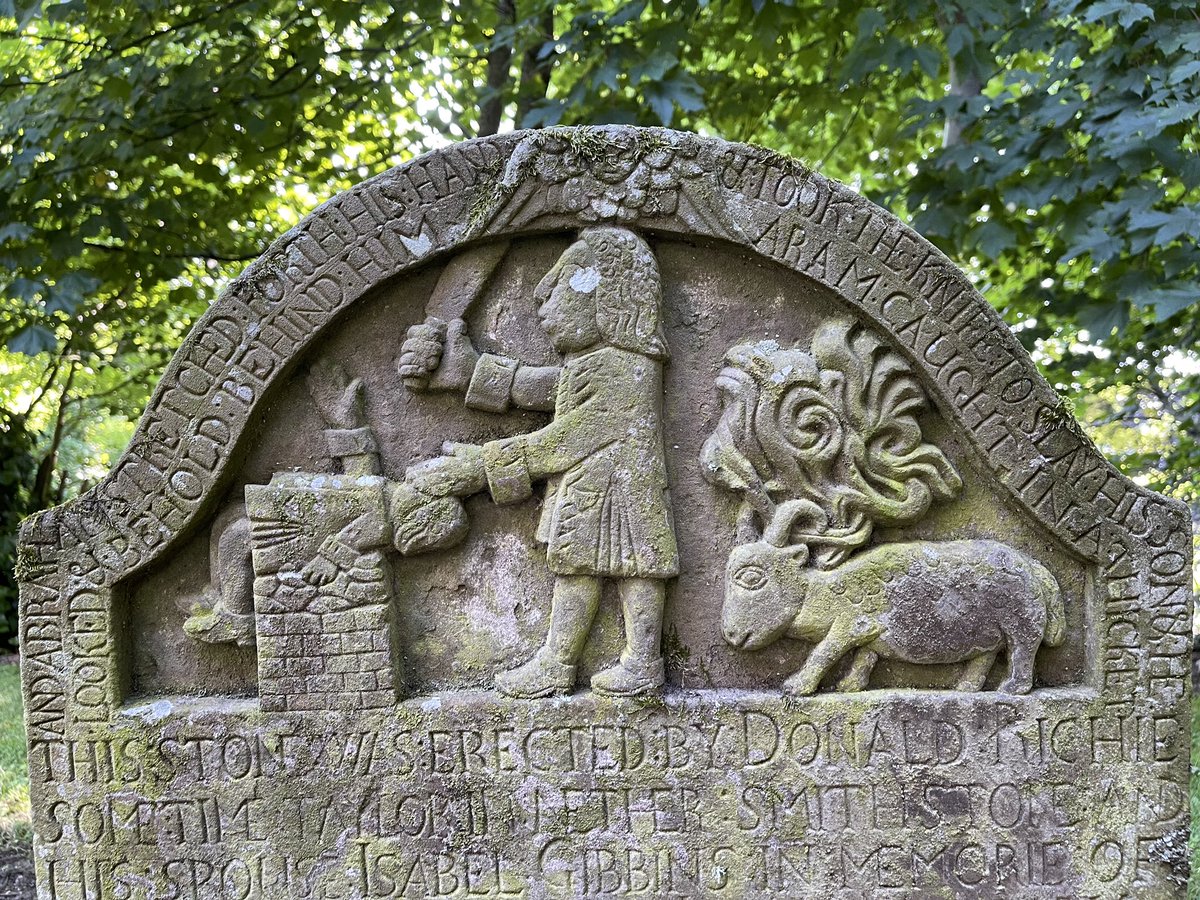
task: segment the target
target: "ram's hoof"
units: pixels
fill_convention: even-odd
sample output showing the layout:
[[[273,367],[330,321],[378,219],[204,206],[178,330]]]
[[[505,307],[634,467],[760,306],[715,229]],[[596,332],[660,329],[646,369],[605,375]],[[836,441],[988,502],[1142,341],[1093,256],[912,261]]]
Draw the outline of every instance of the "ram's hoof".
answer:
[[[1030,693],[1032,689],[1032,680],[1025,680],[1007,679],[998,686],[998,691],[1002,693],[1016,695],[1024,695]]]
[[[808,679],[797,676],[793,676],[784,681],[782,688],[784,696],[797,697],[812,696],[816,691],[819,684]]]

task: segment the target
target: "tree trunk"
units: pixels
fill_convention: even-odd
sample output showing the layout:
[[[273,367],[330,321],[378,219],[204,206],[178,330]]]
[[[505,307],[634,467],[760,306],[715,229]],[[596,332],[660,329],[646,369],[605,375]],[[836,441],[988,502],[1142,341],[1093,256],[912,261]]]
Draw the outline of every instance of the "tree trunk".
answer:
[[[498,132],[506,98],[505,89],[509,82],[513,50],[510,36],[508,41],[500,42],[500,31],[505,28],[512,29],[516,22],[515,0],[496,0],[497,19],[496,32],[492,46],[487,56],[487,87],[486,98],[480,110],[478,136],[494,135]]]
[[[70,364],[60,398],[50,445],[38,466],[35,476],[32,492],[33,509],[43,509],[52,505],[54,500],[53,478],[57,462],[57,454],[64,436],[65,415],[69,399],[69,394],[77,369],[77,364],[73,360]]]
[[[964,71],[952,54],[948,53],[949,75],[949,92],[952,97],[973,97],[981,94],[983,85],[977,70]],[[963,123],[953,115],[948,115],[944,126],[943,147],[949,147],[962,142]],[[960,10],[951,21],[946,21],[939,15],[938,20],[942,27],[942,32],[948,43],[950,34],[953,28],[966,26],[965,16]],[[973,58],[979,59],[978,54],[972,54]]]
[[[523,121],[536,103],[546,97],[555,56],[552,52],[539,59],[538,55],[543,45],[554,40],[554,9],[552,5],[539,19],[539,40],[532,40],[523,55],[516,118],[518,127],[523,127]]]
[[[951,96],[968,97],[978,96],[981,92],[982,85],[977,72],[960,73],[960,68],[951,56],[949,63],[950,85],[950,92]],[[961,142],[963,126],[960,120],[956,116],[948,116],[944,126],[943,147],[949,147]]]

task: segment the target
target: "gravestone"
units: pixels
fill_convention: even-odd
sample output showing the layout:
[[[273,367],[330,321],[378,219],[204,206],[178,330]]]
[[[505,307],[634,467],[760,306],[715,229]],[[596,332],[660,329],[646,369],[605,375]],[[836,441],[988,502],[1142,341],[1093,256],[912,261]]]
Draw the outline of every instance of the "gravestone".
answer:
[[[198,322],[169,366],[126,453],[93,491],[24,523],[20,549],[22,668],[41,898],[734,897],[1181,897],[1186,876],[1191,545],[1185,507],[1140,489],[1102,459],[997,315],[946,258],[888,213],[798,163],[760,149],[656,129],[598,128],[514,133],[437,150],[333,198],[264,253]]]

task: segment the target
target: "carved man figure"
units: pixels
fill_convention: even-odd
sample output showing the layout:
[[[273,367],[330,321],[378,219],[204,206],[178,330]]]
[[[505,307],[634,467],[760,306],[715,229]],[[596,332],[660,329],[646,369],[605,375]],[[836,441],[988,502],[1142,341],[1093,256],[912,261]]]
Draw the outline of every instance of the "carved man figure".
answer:
[[[592,687],[601,694],[634,695],[660,690],[664,680],[661,635],[666,580],[678,574],[678,555],[670,504],[662,434],[663,366],[669,354],[660,325],[661,285],[656,261],[646,242],[626,228],[598,227],[584,230],[537,286],[538,316],[556,351],[564,355],[562,367],[526,366],[509,358],[475,352],[460,319],[445,326],[434,320],[411,328],[399,363],[402,376],[428,379],[432,389],[464,390],[468,406],[502,413],[511,406],[555,412],[553,422],[540,430],[479,445],[453,445],[450,455],[413,467],[407,478],[428,492],[459,495],[486,488],[497,503],[515,503],[530,497],[534,481],[549,482],[537,535],[547,546],[548,563],[556,578],[546,642],[529,662],[496,678],[500,691],[515,697],[539,697],[568,692],[575,686],[576,666],[597,611],[604,579],[616,581],[625,623],[626,643],[619,664],[592,677]]]

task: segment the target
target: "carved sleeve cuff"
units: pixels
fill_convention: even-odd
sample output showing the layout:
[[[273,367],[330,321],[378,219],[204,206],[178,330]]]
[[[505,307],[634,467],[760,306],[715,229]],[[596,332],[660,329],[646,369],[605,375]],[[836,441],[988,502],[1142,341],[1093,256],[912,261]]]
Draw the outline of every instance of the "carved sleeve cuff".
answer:
[[[558,384],[562,371],[561,367],[553,366],[539,366],[519,365],[511,389],[511,402],[519,408],[549,412],[554,410]]]
[[[504,412],[509,408],[514,380],[519,364],[516,360],[492,354],[483,354],[477,362],[465,397],[467,406],[492,412]]]
[[[483,445],[483,456],[489,490],[495,503],[503,505],[520,502],[532,496],[532,484],[524,449],[519,442],[496,441]]]
[[[357,564],[361,557],[361,552],[344,542],[339,535],[330,535],[321,544],[318,551],[319,555],[342,570],[349,570]]]
[[[368,426],[352,429],[326,429],[325,434],[327,444],[331,457],[342,457],[378,453],[377,443],[372,429]]]

